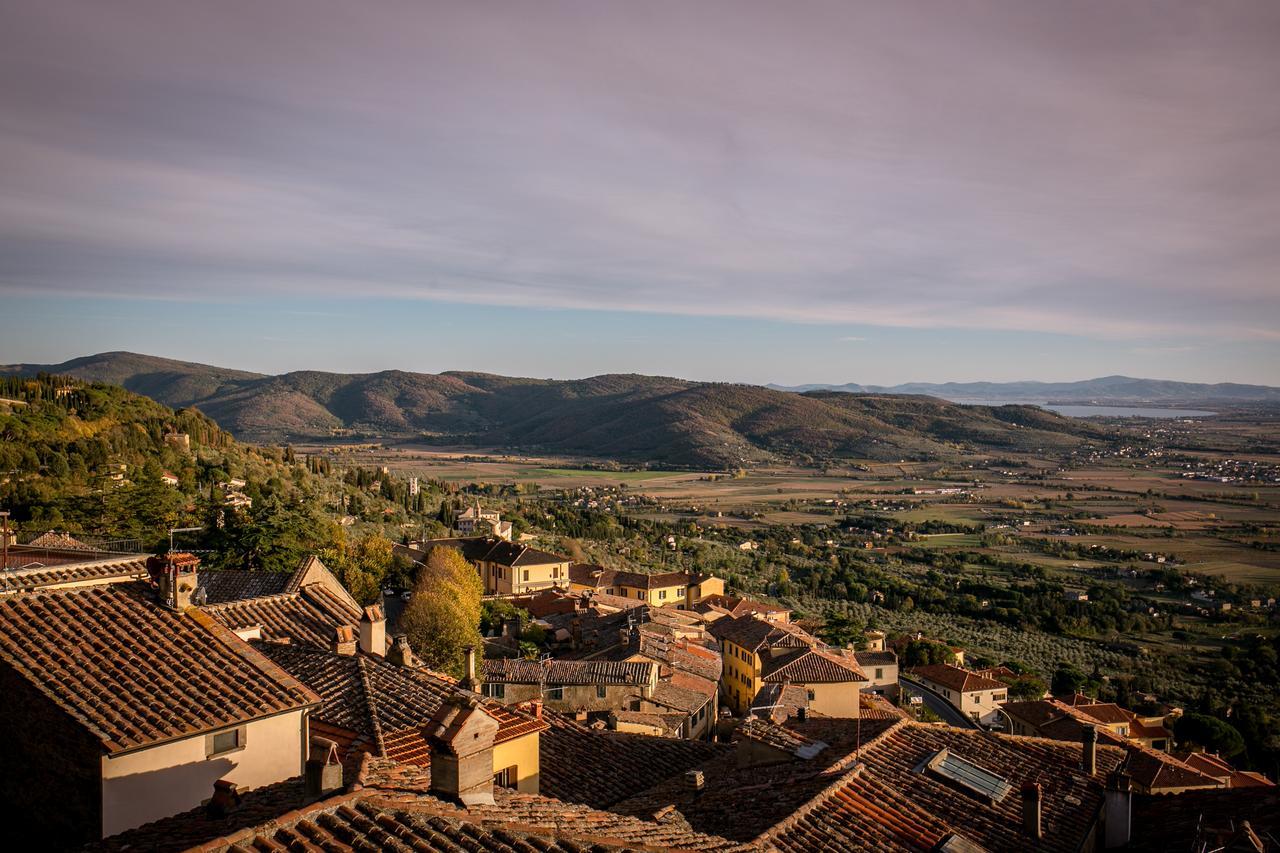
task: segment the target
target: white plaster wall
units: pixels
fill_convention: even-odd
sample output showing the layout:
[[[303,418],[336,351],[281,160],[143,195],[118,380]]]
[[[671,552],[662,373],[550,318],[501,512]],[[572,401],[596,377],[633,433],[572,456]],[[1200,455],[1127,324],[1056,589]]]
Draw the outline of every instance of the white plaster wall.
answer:
[[[247,790],[297,776],[302,772],[306,736],[304,712],[300,710],[247,723],[244,749],[211,758],[206,757],[206,736],[202,734],[118,756],[107,756],[102,759],[103,793],[103,835],[109,836],[154,820],[182,812],[197,806],[212,795],[214,781],[225,778]]]

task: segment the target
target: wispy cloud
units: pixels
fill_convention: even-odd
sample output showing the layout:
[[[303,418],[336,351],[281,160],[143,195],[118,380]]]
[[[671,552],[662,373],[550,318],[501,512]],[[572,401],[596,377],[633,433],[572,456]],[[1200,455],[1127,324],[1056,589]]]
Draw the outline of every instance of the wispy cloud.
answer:
[[[1229,5],[950,3],[724,3],[646,7],[560,3],[410,4],[359,18],[294,0],[230,11],[136,0],[117,5],[28,3],[6,15],[0,104],[0,292],[214,300],[422,299],[477,304],[740,316],[861,326],[1033,330],[1122,339],[1189,335],[1266,341],[1279,337],[1280,103],[1280,5],[1260,0]]]
[[[842,342],[862,342],[868,340],[864,337],[858,336],[851,336],[843,336],[838,339]]]

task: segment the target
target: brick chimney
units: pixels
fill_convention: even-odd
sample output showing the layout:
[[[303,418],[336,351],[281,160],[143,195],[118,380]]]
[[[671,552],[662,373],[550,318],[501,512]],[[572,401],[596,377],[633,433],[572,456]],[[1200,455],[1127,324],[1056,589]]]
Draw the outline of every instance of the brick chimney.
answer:
[[[465,649],[465,676],[460,686],[466,689],[474,692],[480,690],[480,682],[477,669],[477,655],[475,646],[467,646]]]
[[[152,581],[157,585],[159,601],[164,607],[181,613],[190,607],[197,587],[197,568],[200,562],[198,557],[189,553],[171,552],[163,556],[148,557],[147,565]]]
[[[343,781],[343,769],[338,757],[337,745],[334,741],[312,735],[310,742],[309,757],[305,764],[304,778],[306,795],[312,798],[319,798],[342,787]]]
[[[684,778],[685,788],[697,794],[701,794],[704,790],[705,786],[705,776],[703,771],[698,769],[685,771]]]
[[[477,701],[460,698],[443,704],[427,725],[431,772],[431,791],[433,795],[469,806],[493,803],[493,746],[498,727],[497,721],[480,707]]]
[[[1130,777],[1122,771],[1116,771],[1108,776],[1105,790],[1104,819],[1105,832],[1104,841],[1105,848],[1109,849],[1127,846],[1131,838],[1131,804],[1132,794]]]
[[[236,784],[227,780],[219,779],[213,783],[213,795],[206,805],[206,814],[213,819],[222,819],[235,811],[241,803],[241,796]]]
[[[359,645],[360,651],[366,654],[381,657],[386,654],[386,619],[382,605],[375,604],[364,608],[359,625]]]
[[[1038,783],[1028,782],[1022,786],[1021,792],[1022,798],[1022,832],[1035,840],[1043,839],[1042,816],[1042,789]]]
[[[356,629],[349,625],[340,625],[335,627],[334,635],[331,641],[331,651],[339,655],[352,656],[356,654],[358,646]]]
[[[386,660],[398,666],[413,668],[417,666],[417,660],[408,642],[407,636],[403,634],[394,635],[392,645],[386,654]]]
[[[1096,726],[1088,724],[1082,727],[1082,769],[1087,776],[1094,776],[1097,771],[1097,733]]]

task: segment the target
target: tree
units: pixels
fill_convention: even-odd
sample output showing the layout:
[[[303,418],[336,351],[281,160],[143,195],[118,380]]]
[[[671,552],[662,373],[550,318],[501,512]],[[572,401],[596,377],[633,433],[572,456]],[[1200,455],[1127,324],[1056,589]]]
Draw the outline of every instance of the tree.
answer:
[[[392,542],[380,533],[370,533],[358,540],[348,541],[339,531],[334,545],[321,553],[321,559],[357,601],[364,605],[380,601],[383,582],[391,571],[395,561]]]
[[[1052,676],[1050,692],[1055,696],[1066,696],[1073,695],[1081,690],[1087,680],[1086,676],[1076,667],[1067,663],[1060,663]]]
[[[1176,721],[1174,728],[1174,733],[1180,745],[1195,744],[1229,759],[1238,755],[1244,751],[1245,744],[1240,732],[1227,723],[1209,715],[1191,712],[1185,714]]]
[[[1034,676],[1025,676],[1012,680],[1009,685],[1009,695],[1011,699],[1022,701],[1038,700],[1043,697],[1046,687],[1044,681]]]
[[[942,644],[926,640],[912,640],[906,645],[902,657],[902,664],[907,667],[926,665],[943,664],[952,662],[952,654],[948,648]]]
[[[479,629],[483,588],[479,573],[455,548],[435,547],[428,552],[421,568],[411,601],[401,618],[401,626],[415,651],[428,667],[460,677],[465,673],[465,648],[474,647],[478,656],[482,653],[483,645]]]

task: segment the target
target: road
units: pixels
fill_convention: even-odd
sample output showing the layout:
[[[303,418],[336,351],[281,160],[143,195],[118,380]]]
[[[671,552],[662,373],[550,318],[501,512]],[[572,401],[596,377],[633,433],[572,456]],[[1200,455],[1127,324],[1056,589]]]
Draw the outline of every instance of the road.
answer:
[[[904,676],[900,676],[899,683],[901,687],[909,688],[910,692],[922,696],[924,704],[933,712],[944,721],[952,725],[963,728],[974,728],[978,727],[971,719],[957,710],[942,697],[919,683],[911,680]]]

